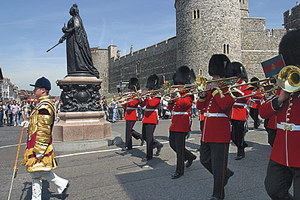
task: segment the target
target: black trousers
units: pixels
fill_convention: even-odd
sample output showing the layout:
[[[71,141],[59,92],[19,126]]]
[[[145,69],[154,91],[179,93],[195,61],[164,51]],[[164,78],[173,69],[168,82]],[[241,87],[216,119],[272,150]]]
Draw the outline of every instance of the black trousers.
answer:
[[[267,128],[266,130],[268,134],[268,143],[273,147],[274,142],[276,137],[276,133],[277,131],[278,130],[274,129]]]
[[[170,131],[169,134],[169,142],[171,147],[176,153],[177,157],[176,172],[178,172],[180,174],[184,174],[184,166],[185,168],[184,162],[187,160],[191,159],[195,159],[196,157],[195,155],[185,148],[185,138],[187,134],[187,132],[178,132]]]
[[[154,139],[154,133],[156,126],[156,124],[151,124],[143,123],[142,130],[142,136],[145,141],[146,139],[147,147],[147,153],[146,157],[148,158],[152,158],[153,156],[153,149],[157,147],[162,145],[161,143]]]
[[[132,137],[134,137],[136,139],[142,139],[142,135],[134,130],[133,127],[136,122],[137,121],[126,121],[126,140],[125,147],[129,148],[127,149],[132,149]]]
[[[257,129],[259,127],[260,123],[259,118],[258,117],[259,113],[258,109],[256,109],[250,108],[250,115],[251,117],[254,121],[254,128]]]
[[[244,148],[244,144],[245,128],[245,121],[235,120],[232,119],[231,121],[232,127],[231,138],[233,142],[238,148],[239,149]]]
[[[285,166],[271,160],[269,160],[268,168],[267,171],[267,175],[265,179],[265,187],[268,194],[272,199],[273,200],[300,200],[300,168],[290,167]],[[291,194],[289,194],[289,190],[292,184],[293,181],[294,191],[294,196],[293,198]]]
[[[202,142],[201,140],[200,153],[200,161],[205,168],[212,174],[214,179],[213,194],[212,196],[218,198],[223,199],[225,195],[224,192],[224,180],[227,174],[228,175],[232,171],[227,168],[228,158],[229,143],[210,143]]]

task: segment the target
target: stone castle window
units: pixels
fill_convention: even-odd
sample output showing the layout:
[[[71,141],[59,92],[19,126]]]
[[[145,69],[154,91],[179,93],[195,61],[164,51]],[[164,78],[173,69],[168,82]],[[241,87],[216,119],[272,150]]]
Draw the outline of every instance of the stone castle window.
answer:
[[[141,72],[141,70],[140,61],[137,61],[136,64],[136,74],[142,73]]]
[[[193,19],[199,19],[200,17],[200,11],[201,10],[197,9],[193,11]]]
[[[229,44],[224,44],[223,47],[223,53],[226,54],[230,54],[230,48]]]

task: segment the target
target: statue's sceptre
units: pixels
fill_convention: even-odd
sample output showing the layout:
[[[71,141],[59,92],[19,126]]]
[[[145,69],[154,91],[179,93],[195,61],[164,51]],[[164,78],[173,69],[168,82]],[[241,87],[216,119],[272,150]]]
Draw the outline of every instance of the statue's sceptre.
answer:
[[[47,53],[53,49],[60,44],[64,42],[63,41],[66,39],[65,34],[59,41],[59,42],[52,47],[46,51]],[[63,29],[66,29],[66,26],[65,23]]]

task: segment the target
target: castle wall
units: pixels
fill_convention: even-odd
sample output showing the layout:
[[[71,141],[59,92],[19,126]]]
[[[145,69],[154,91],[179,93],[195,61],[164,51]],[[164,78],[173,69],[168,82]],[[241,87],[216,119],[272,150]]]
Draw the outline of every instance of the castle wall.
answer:
[[[178,42],[178,60],[177,67],[184,65],[193,68],[197,75],[201,70],[204,76],[208,76],[208,64],[210,59],[213,54],[219,54],[223,53],[228,55],[230,59],[239,60],[241,59],[241,48],[240,25],[240,5],[239,1],[233,0],[201,0],[203,1],[195,0],[177,0],[175,5],[176,9],[176,26]]]
[[[239,0],[240,4],[240,16],[241,18],[248,17],[249,17],[249,0]]]
[[[154,73],[158,75],[165,75],[166,80],[171,80],[174,73],[177,68],[183,65],[193,68],[196,74],[201,72],[205,77],[209,77],[208,72],[208,67],[209,60],[213,54],[225,53],[232,61],[238,61],[243,63],[247,69],[249,78],[256,76],[263,79],[264,75],[261,65],[261,62],[278,55],[278,47],[282,36],[286,33],[286,29],[276,29],[270,30],[265,28],[265,18],[249,18],[249,11],[248,0],[200,0],[175,0],[176,16],[176,36],[167,40],[139,50],[134,52],[132,50],[129,55],[122,56],[116,45],[109,46],[108,49],[102,49],[92,50],[94,65],[100,71],[100,76],[103,80],[102,87],[103,94],[117,92],[116,86],[122,81],[128,81],[131,77],[135,77],[139,78],[143,90],[148,76]],[[285,28],[290,29],[300,26],[300,6],[296,6],[290,11],[285,12],[284,16]]]
[[[278,47],[282,36],[286,33],[286,29],[273,29],[271,32],[269,29],[265,29],[265,18],[241,18],[241,29],[242,33],[241,37],[242,44],[241,51],[242,55],[241,62],[243,63],[247,70],[249,78],[255,76],[259,78],[263,78],[264,74],[262,69],[261,62],[262,62],[275,56],[278,55]]]
[[[177,49],[177,41],[175,37],[174,37],[146,48],[136,51],[131,54],[126,55],[119,58],[114,58],[110,59],[109,78],[109,92],[114,93],[117,91],[116,86],[122,81],[127,81],[133,77],[137,77],[140,82],[141,88],[144,90],[148,76],[155,73],[159,76],[165,75],[166,80],[171,80],[174,73],[176,69]]]
[[[300,29],[300,5],[298,5],[296,6],[290,10],[286,11],[284,14],[284,25],[287,30],[292,29]]]
[[[109,66],[108,61],[108,49],[92,48],[91,47],[91,52],[94,66],[99,72],[100,79],[102,80],[100,92],[101,96],[106,96],[108,92],[108,81],[109,83],[108,74],[108,70]]]

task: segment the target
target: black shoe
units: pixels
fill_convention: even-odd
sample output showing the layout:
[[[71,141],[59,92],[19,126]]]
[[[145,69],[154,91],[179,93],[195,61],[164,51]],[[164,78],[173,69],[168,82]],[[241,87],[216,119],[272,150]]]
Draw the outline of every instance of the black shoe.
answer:
[[[175,172],[171,177],[172,179],[176,179],[181,177],[182,176],[184,175],[177,172]]]
[[[160,155],[161,150],[163,146],[163,144],[159,144],[157,147],[157,150],[155,155],[158,156]]]
[[[234,158],[236,160],[240,160],[244,158],[246,156],[244,155],[239,155]]]
[[[152,159],[152,156],[151,158],[145,157],[143,159],[142,157],[142,162],[146,162]]]
[[[63,191],[61,195],[62,195],[62,198],[63,200],[66,199],[67,195],[68,197],[67,191],[70,185],[70,183],[69,181],[66,187]]]
[[[226,186],[230,177],[234,175],[234,172],[228,169],[228,173],[226,173],[224,180],[224,186]]]
[[[208,200],[221,200],[221,199],[216,197],[212,197]]]
[[[143,146],[144,144],[144,139],[142,138],[140,138],[141,142],[140,146]]]
[[[188,168],[192,165],[194,159],[195,161],[196,157],[195,155],[193,158],[188,159],[187,163],[186,164],[187,169]]]
[[[235,160],[240,160],[244,158],[245,156],[245,152],[243,146],[242,148],[238,148],[237,157],[236,155]]]

